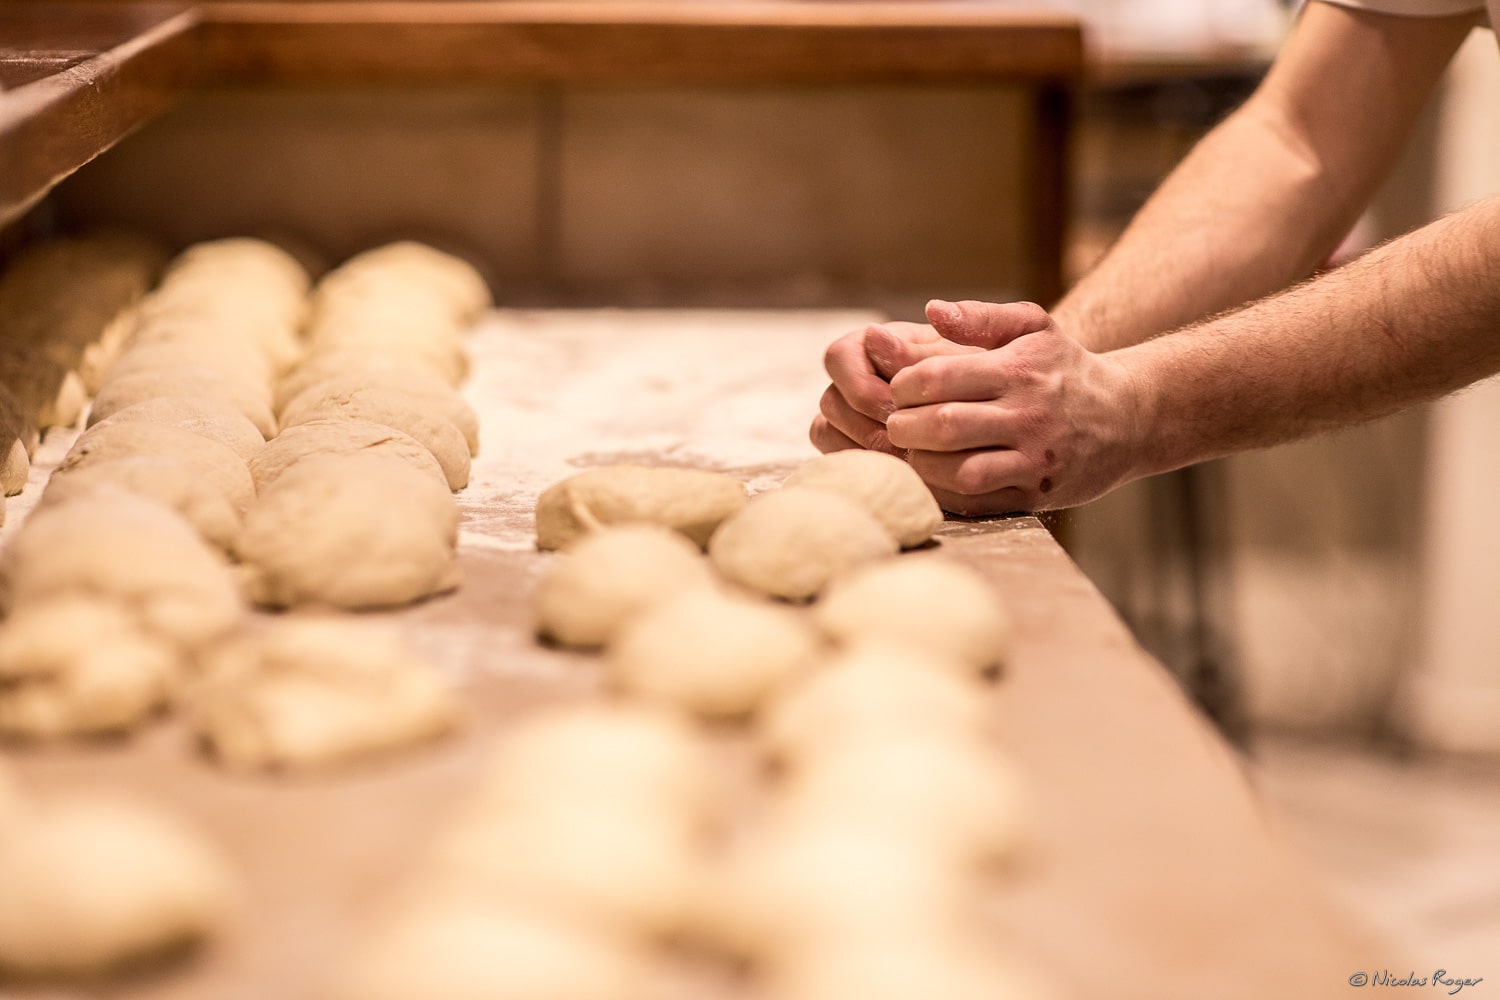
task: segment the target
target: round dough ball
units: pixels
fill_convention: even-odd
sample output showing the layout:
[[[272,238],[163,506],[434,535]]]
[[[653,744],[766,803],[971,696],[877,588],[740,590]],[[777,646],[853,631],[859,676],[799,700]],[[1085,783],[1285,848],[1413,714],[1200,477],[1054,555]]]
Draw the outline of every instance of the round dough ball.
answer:
[[[661,701],[703,716],[722,718],[742,717],[754,712],[775,688],[811,665],[820,650],[818,637],[803,615],[793,609],[712,589],[688,591],[649,610],[625,625],[607,651],[607,671],[615,684],[630,695]]]
[[[168,643],[143,631],[133,613],[95,596],[64,595],[23,605],[0,629],[0,734],[30,738],[49,738],[117,732],[143,721],[166,704],[178,677],[179,653]]]
[[[138,329],[134,340],[111,367],[106,377],[106,382],[143,372],[189,368],[208,368],[228,379],[239,381],[256,390],[269,390],[274,374],[272,367],[254,347],[232,338],[212,338],[196,330],[181,333]]]
[[[768,993],[782,1000],[825,1000],[856,997],[860,1000],[909,1000],[914,997],[940,997],[944,1000],[1049,1000],[1056,994],[1028,971],[997,955],[986,943],[972,942],[968,936],[926,934],[905,939],[896,947],[870,947],[864,941],[799,955],[777,968],[769,978]]]
[[[161,396],[125,407],[102,421],[100,425],[123,423],[151,423],[177,427],[225,445],[247,463],[265,443],[265,439],[253,424],[237,409],[228,403],[203,397]]]
[[[306,270],[294,255],[272,241],[251,237],[229,237],[192,244],[172,259],[162,280],[163,288],[199,276],[212,283],[254,282],[264,291],[280,290],[290,297],[302,297],[308,294],[311,282]]]
[[[310,453],[276,478],[246,515],[237,550],[245,569],[246,590],[256,603],[274,607],[315,605],[354,609],[398,606],[455,588],[459,581],[455,557],[459,514],[443,481],[380,449],[345,454]],[[286,432],[290,435],[319,425],[309,424]],[[432,456],[412,443],[430,463]]]
[[[549,1000],[637,1000],[646,994],[647,966],[643,951],[613,936],[470,892],[415,901],[386,920],[338,974],[320,1000]]]
[[[226,402],[246,417],[267,441],[276,434],[277,426],[264,389],[205,367],[184,367],[141,372],[108,380],[98,392],[91,407],[88,422],[91,427],[127,407],[145,400],[166,396],[205,398]]]
[[[630,523],[653,523],[679,531],[704,548],[720,523],[747,504],[743,482],[725,474],[686,469],[614,465],[591,469],[554,484],[541,494],[536,507],[538,548],[561,549],[586,532],[603,525]]]
[[[994,730],[992,712],[982,688],[945,661],[921,650],[862,642],[831,657],[823,666],[781,691],[758,722],[757,738],[770,758],[793,767],[824,752],[868,746],[891,740],[987,739]]]
[[[1014,853],[1023,838],[1027,811],[1018,772],[985,740],[950,738],[902,738],[831,748],[804,757],[778,801],[780,813],[791,825],[812,828],[879,829],[881,836],[908,844],[910,849],[966,863],[1004,858]]]
[[[204,678],[194,691],[187,712],[190,724],[219,760],[232,766],[251,768],[310,768],[338,764],[431,740],[453,729],[457,718],[454,700],[431,664],[418,657],[393,630],[353,617],[293,616],[266,621],[261,628],[236,634],[216,645],[200,660]]]
[[[976,569],[937,553],[920,553],[858,567],[833,582],[813,609],[814,620],[825,633],[838,642],[872,639],[896,642],[927,651],[977,673],[1001,664],[1008,648],[1012,623],[995,590]]]
[[[674,822],[686,828],[701,828],[712,814],[714,777],[708,766],[708,751],[700,734],[682,716],[659,708],[635,703],[593,702],[549,708],[524,718],[508,731],[487,769],[472,807],[481,816],[547,811],[556,803],[592,802],[618,815],[636,815]]]
[[[208,543],[227,553],[232,551],[241,527],[241,517],[229,497],[210,481],[197,474],[193,466],[169,455],[138,455],[99,461],[56,473],[50,478],[39,505],[43,507],[76,499],[103,486],[115,487],[156,502],[181,514]]]
[[[588,648],[605,645],[630,620],[647,609],[687,589],[709,585],[714,581],[711,569],[696,546],[680,533],[653,524],[629,524],[601,529],[580,539],[569,548],[539,585],[536,598],[538,633],[563,645]]]
[[[128,962],[167,952],[212,935],[223,923],[231,902],[231,879],[220,856],[200,836],[163,813],[123,800],[79,794],[29,805],[0,840],[0,968],[25,977],[75,976],[105,972]]]
[[[417,241],[403,240],[367,250],[351,258],[320,282],[315,294],[320,304],[343,296],[367,294],[367,290],[397,283],[408,284],[429,289],[450,307],[457,318],[465,323],[472,322],[491,305],[492,299],[487,283],[474,267],[462,258]]]
[[[475,411],[446,381],[418,369],[362,367],[356,362],[342,364],[349,356],[343,353],[318,356],[315,364],[300,366],[293,375],[307,385],[280,408],[279,412],[322,406],[326,400],[375,388],[397,392],[413,399],[454,425],[463,435],[471,456],[479,454],[479,423]],[[278,399],[284,387],[291,388],[292,376],[278,384]],[[341,362],[324,367],[328,361]]]
[[[290,406],[282,414],[281,425],[284,430],[317,420],[340,419],[359,419],[393,428],[407,434],[426,448],[437,461],[451,490],[458,490],[467,486],[470,472],[470,455],[467,443],[460,431],[439,412],[419,400],[395,390],[372,386],[344,392],[324,392],[318,397],[306,397]]]
[[[357,379],[356,386],[380,384],[413,391],[412,379],[427,385],[436,384],[451,396],[458,397],[452,382],[429,365],[397,357],[376,354],[356,348],[338,348],[311,353],[276,384],[274,396],[275,411],[280,414],[297,397],[322,382],[340,378]]]
[[[380,323],[368,321],[355,322],[351,320],[334,325],[325,325],[309,330],[308,349],[310,354],[356,350],[393,359],[408,367],[416,366],[440,376],[452,386],[460,385],[469,373],[470,363],[467,353],[456,332],[440,327],[409,327],[386,320]]]
[[[263,494],[294,466],[310,457],[364,454],[380,455],[394,459],[429,477],[448,493],[448,479],[432,453],[407,434],[388,426],[361,419],[319,419],[288,428],[267,443],[249,464],[256,491]]]
[[[57,471],[63,473],[122,458],[141,456],[168,456],[190,468],[194,474],[229,499],[236,511],[243,513],[253,501],[256,491],[247,464],[227,446],[178,427],[150,423],[128,422],[116,424],[100,424],[84,432],[77,440],[59,465]]]
[[[3,462],[0,462],[0,491],[6,496],[15,496],[23,491],[29,479],[30,469],[30,462],[23,442],[11,432],[0,430],[0,447],[4,452]]]
[[[261,361],[257,366],[278,374],[288,370],[301,360],[304,350],[299,331],[303,300],[270,298],[255,288],[226,288],[199,280],[164,289],[143,302],[134,325],[136,342],[181,337],[187,332],[200,338],[235,341],[238,347],[253,352]]]
[[[787,477],[782,485],[822,489],[841,494],[861,505],[894,537],[903,549],[927,542],[943,521],[943,513],[935,498],[915,470],[903,460],[884,453],[860,449],[850,449],[822,455],[805,463]]]
[[[244,610],[224,562],[179,515],[153,502],[121,490],[102,487],[88,495],[34,512],[3,552],[11,613],[21,614],[27,604],[67,595],[97,595],[128,607],[147,630],[185,649],[197,649],[230,629]]]
[[[709,545],[709,556],[716,569],[730,580],[758,591],[789,599],[803,599],[819,593],[830,580],[860,563],[894,554],[899,549],[894,539],[864,508],[836,493],[794,486],[757,496],[742,511],[726,520]]]
[[[850,941],[876,947],[903,946],[913,935],[955,932],[975,920],[970,872],[933,853],[912,850],[909,844],[882,836],[879,830],[855,830],[851,825],[827,828],[780,827],[773,825],[737,852],[715,878],[709,880],[697,914],[696,933],[732,953],[774,965],[802,955],[814,955]]]

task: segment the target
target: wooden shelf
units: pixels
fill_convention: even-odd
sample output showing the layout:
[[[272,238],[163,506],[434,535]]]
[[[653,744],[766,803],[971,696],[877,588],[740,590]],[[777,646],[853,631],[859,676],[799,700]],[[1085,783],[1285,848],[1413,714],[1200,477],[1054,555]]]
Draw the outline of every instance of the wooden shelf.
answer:
[[[41,199],[54,184],[196,87],[233,85],[416,84],[453,83],[740,84],[898,82],[921,83],[1018,83],[1038,94],[1038,175],[1045,183],[1060,170],[1066,126],[1067,103],[1057,98],[1083,71],[1082,33],[1076,17],[987,3],[808,0],[673,0],[565,3],[554,0],[437,0],[433,2],[60,2],[28,0],[0,10],[0,181],[0,226],[12,221]],[[1040,202],[1055,207],[1056,193],[1047,192]]]

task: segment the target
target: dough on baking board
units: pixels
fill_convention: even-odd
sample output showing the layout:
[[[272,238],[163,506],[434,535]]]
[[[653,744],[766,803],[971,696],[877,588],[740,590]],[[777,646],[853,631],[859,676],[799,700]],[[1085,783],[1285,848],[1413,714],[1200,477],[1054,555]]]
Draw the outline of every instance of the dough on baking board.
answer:
[[[265,443],[265,438],[250,420],[229,403],[204,397],[161,396],[125,407],[100,422],[99,426],[126,423],[149,423],[177,427],[225,445],[247,463]]]
[[[21,615],[29,603],[75,594],[91,594],[116,601],[132,611],[146,630],[188,650],[197,649],[230,629],[245,610],[225,564],[182,517],[156,503],[121,490],[102,488],[87,495],[35,511],[4,549],[3,559],[10,612]]]
[[[151,339],[138,339],[130,344],[106,373],[105,383],[144,372],[192,368],[207,368],[232,381],[237,381],[251,389],[268,389],[275,375],[272,366],[254,346],[232,338],[212,338],[195,328],[194,335],[171,338],[161,331]]]
[[[833,578],[860,563],[897,553],[898,547],[891,535],[861,506],[839,494],[805,487],[791,487],[756,496],[744,509],[726,520],[709,545],[710,560],[723,576],[739,584],[767,594],[790,599],[814,597]]]
[[[602,1000],[638,1000],[645,995],[649,966],[642,951],[607,933],[475,894],[431,894],[409,901],[379,923],[374,932],[355,949],[324,990],[316,994],[319,1000]]]
[[[628,524],[602,528],[577,540],[556,562],[538,586],[535,603],[538,633],[563,645],[588,648],[604,645],[635,616],[687,589],[712,585],[714,577],[700,550],[681,533],[652,524]]]
[[[224,552],[231,552],[241,527],[241,517],[229,498],[209,480],[198,475],[190,465],[168,455],[147,455],[143,454],[98,461],[55,474],[50,477],[38,506],[44,507],[76,499],[101,487],[115,487],[156,502],[179,513],[194,527],[203,539]]]
[[[286,429],[267,443],[248,465],[257,492],[265,493],[293,466],[312,456],[375,454],[390,457],[431,478],[447,490],[449,480],[430,451],[408,435],[396,429],[367,420],[353,419],[318,419]]]
[[[397,390],[373,386],[341,392],[325,392],[316,397],[306,397],[288,406],[281,418],[282,434],[289,428],[318,420],[356,419],[368,421],[402,431],[424,446],[439,463],[450,489],[456,491],[468,485],[470,471],[470,454],[468,444],[462,433],[437,409]]]
[[[812,610],[814,619],[827,635],[838,642],[878,639],[928,651],[975,672],[998,666],[1007,653],[1012,622],[996,591],[976,569],[936,552],[923,552],[863,565],[834,580]]]
[[[784,487],[800,486],[817,488],[839,493],[860,504],[879,521],[904,549],[927,542],[943,521],[943,512],[928,488],[909,464],[889,454],[861,449],[850,449],[822,455],[805,463],[786,477]]]
[[[78,792],[41,801],[24,799],[16,815],[0,818],[0,936],[0,980],[8,975],[29,979],[97,974],[210,937],[221,928],[233,903],[233,880],[220,856],[199,834],[164,813],[133,801]]]
[[[759,599],[708,588],[689,591],[658,605],[626,624],[607,649],[606,669],[614,685],[631,696],[654,700],[709,718],[738,718],[754,713],[776,687],[811,666],[821,648],[817,634],[800,611]]]
[[[479,422],[475,412],[457,391],[442,379],[418,369],[401,367],[394,360],[386,367],[362,352],[338,352],[316,356],[297,368],[294,374],[283,379],[277,384],[278,412],[284,413],[294,408],[321,406],[326,399],[372,388],[391,390],[413,398],[448,420],[463,434],[471,456],[479,454]]]
[[[588,470],[551,485],[538,499],[536,511],[538,546],[543,549],[561,549],[589,530],[602,525],[640,522],[657,524],[677,530],[704,548],[719,524],[746,504],[744,483],[728,475],[691,469],[612,465]]]
[[[247,464],[227,446],[178,427],[158,424],[130,422],[126,423],[96,425],[80,435],[55,471],[62,473],[125,457],[169,455],[175,460],[190,467],[195,474],[226,496],[238,512],[244,512],[255,498],[255,487]]]
[[[90,409],[87,423],[90,428],[128,406],[162,396],[204,397],[229,403],[250,421],[267,440],[276,434],[276,422],[271,410],[268,391],[209,368],[184,367],[146,371],[108,380],[99,390]]]
[[[0,628],[0,735],[40,739],[117,732],[141,722],[165,705],[179,681],[180,655],[170,643],[144,631],[133,614],[109,600],[95,596],[64,595],[23,605]]]
[[[416,655],[393,630],[354,617],[316,615],[277,618],[224,639],[200,658],[201,679],[193,688],[186,708],[190,724],[217,759],[235,768],[322,768],[428,741],[450,731],[458,721],[454,698],[431,664]]]
[[[269,484],[247,514],[237,547],[248,593],[254,602],[274,607],[308,605],[354,609],[398,606],[457,587],[459,579],[455,558],[459,513],[430,455],[401,434],[434,467],[432,472],[419,471],[404,456],[381,449],[325,454],[312,447]],[[388,440],[399,432],[382,429],[375,439]],[[321,425],[309,424],[285,432],[291,434]]]
[[[323,279],[313,294],[315,307],[346,297],[362,298],[392,285],[408,285],[429,291],[437,301],[444,303],[459,322],[471,323],[492,303],[490,290],[478,270],[462,258],[417,241],[402,240],[366,250],[350,258]]]

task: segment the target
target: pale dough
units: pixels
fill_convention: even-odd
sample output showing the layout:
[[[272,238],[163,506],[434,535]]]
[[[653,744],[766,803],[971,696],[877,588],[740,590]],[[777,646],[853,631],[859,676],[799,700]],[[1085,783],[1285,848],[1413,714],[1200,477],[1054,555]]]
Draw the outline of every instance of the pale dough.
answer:
[[[840,494],[803,487],[791,487],[758,495],[743,510],[726,520],[709,544],[709,555],[714,565],[726,578],[757,591],[789,599],[804,599],[819,593],[830,580],[860,563],[894,554],[899,549],[895,540],[864,508]]]
[[[349,259],[319,283],[314,296],[319,305],[344,296],[358,297],[396,282],[428,289],[451,308],[455,317],[465,323],[474,321],[492,303],[490,289],[476,268],[460,257],[416,241],[404,240],[369,249]]]
[[[794,768],[803,760],[848,746],[859,747],[897,739],[985,739],[993,732],[992,710],[983,688],[954,666],[926,651],[900,646],[883,646],[867,640],[834,655],[805,677],[781,691],[758,721],[757,740],[769,758]]]
[[[368,421],[404,432],[426,448],[440,465],[450,489],[456,491],[467,486],[470,472],[470,454],[467,442],[461,432],[438,411],[421,400],[392,389],[372,386],[338,393],[326,392],[317,397],[308,397],[287,407],[281,418],[282,434],[289,428],[319,420],[334,419],[355,419]]]
[[[648,966],[643,952],[610,935],[473,893],[432,896],[411,901],[377,926],[376,931],[361,943],[317,1000],[575,1000],[640,1000],[645,994]]]
[[[75,793],[38,802],[26,801],[9,822],[0,823],[0,973],[29,979],[97,974],[207,938],[220,929],[233,902],[233,881],[219,853],[195,832],[164,813],[140,803],[98,795]]]
[[[244,565],[247,592],[256,603],[276,607],[310,604],[353,609],[397,606],[455,588],[459,579],[454,555],[460,515],[439,473],[418,472],[409,462],[382,449],[340,454],[319,453],[311,447],[302,459],[273,480],[247,514],[236,551]],[[319,426],[310,424],[287,431],[292,434]],[[429,463],[432,457],[412,441]],[[382,428],[387,438],[398,433]]]
[[[158,424],[128,423],[96,425],[79,436],[56,470],[62,473],[125,457],[166,455],[191,468],[194,473],[225,496],[238,512],[244,513],[254,499],[256,492],[248,465],[227,446],[178,427]]]
[[[156,503],[121,490],[103,487],[82,497],[35,511],[3,550],[10,611],[21,615],[26,605],[66,595],[91,594],[119,602],[134,612],[147,630],[187,649],[196,649],[227,631],[240,617],[244,608],[225,564],[180,515]]]
[[[311,363],[305,363],[277,384],[277,398],[282,400],[284,392],[294,392],[277,411],[283,413],[296,408],[321,406],[326,399],[372,388],[391,390],[413,398],[450,422],[462,433],[471,455],[479,454],[479,423],[475,411],[446,381],[417,369],[373,366],[368,356],[349,351],[317,356]]]
[[[133,613],[99,596],[65,595],[24,605],[8,618],[0,632],[0,734],[40,739],[121,731],[143,721],[165,705],[178,679],[181,657],[169,642],[144,632]]]
[[[998,666],[1006,656],[1011,632],[1011,619],[995,590],[976,569],[937,552],[912,554],[859,567],[833,582],[813,610],[814,619],[827,635],[839,642],[876,638],[926,650],[975,672]]]
[[[816,632],[799,611],[756,598],[728,594],[715,589],[693,590],[656,606],[627,624],[608,648],[606,668],[615,686],[632,696],[659,701],[699,715],[714,718],[734,718],[752,714],[777,686],[785,683],[812,664],[821,647]]]
[[[438,462],[428,450],[410,436],[396,429],[366,420],[352,419],[320,419],[286,429],[268,442],[248,465],[257,492],[265,493],[291,468],[311,456],[373,454],[389,457],[430,478],[447,492],[448,480]]]
[[[320,383],[336,378],[359,378],[358,384],[390,384],[389,380],[411,376],[428,385],[435,383],[452,396],[458,393],[450,380],[429,367],[414,365],[405,359],[374,353],[351,347],[322,351],[307,355],[300,364],[277,382],[274,394],[275,411],[280,413],[297,397]]]
[[[431,740],[453,729],[458,717],[452,694],[438,676],[433,665],[418,657],[392,629],[354,617],[290,616],[271,620],[221,641],[200,658],[201,681],[194,686],[187,708],[188,721],[217,759],[231,766],[249,768],[312,768],[338,764]]]
[[[87,425],[91,427],[124,408],[145,400],[166,396],[206,397],[228,403],[246,417],[267,440],[275,435],[277,427],[270,405],[268,391],[204,366],[147,371],[109,380],[101,387],[90,409]]]
[[[799,955],[778,967],[768,979],[767,992],[780,1000],[828,1000],[832,998],[858,998],[862,1000],[909,1000],[925,996],[946,1000],[1053,1000],[1054,990],[1039,977],[1012,960],[997,954],[993,944],[976,935],[916,933],[892,947],[871,947],[864,941]]]
[[[538,546],[543,549],[563,548],[585,532],[602,525],[641,522],[659,524],[681,532],[703,548],[722,521],[746,505],[744,483],[728,475],[688,469],[614,465],[591,469],[554,484],[541,494],[536,509]]]
[[[177,427],[225,445],[247,463],[265,443],[265,439],[253,423],[229,403],[202,397],[161,396],[134,404],[118,411],[99,423],[99,426],[123,423],[150,423]]]
[[[541,582],[535,595],[538,634],[564,645],[587,648],[605,645],[631,618],[689,588],[708,586],[713,580],[712,571],[699,549],[682,534],[661,526],[646,524],[629,524],[603,528],[579,539],[562,555]]]
[[[133,341],[110,368],[105,377],[105,383],[144,372],[190,368],[207,368],[230,380],[238,381],[251,388],[268,390],[274,375],[272,367],[254,347],[232,338],[214,339],[194,328],[194,333],[177,338],[169,337],[164,333],[155,339]]]
[[[3,462],[0,462],[0,491],[6,496],[15,496],[23,491],[29,479],[30,463],[24,443],[12,432],[0,430],[0,451],[4,452]]]
[[[839,493],[861,505],[879,521],[904,549],[926,543],[943,521],[943,512],[922,479],[909,464],[889,454],[859,449],[850,449],[822,455],[805,463],[787,477],[782,485],[813,487]]]
[[[210,480],[199,475],[192,465],[169,455],[135,455],[99,461],[74,467],[65,472],[56,472],[50,478],[38,506],[44,507],[77,498],[102,486],[113,486],[161,504],[181,514],[198,532],[203,539],[226,553],[231,552],[241,528],[242,519],[229,497]]]
[[[457,386],[468,376],[470,364],[466,350],[453,331],[415,329],[402,325],[385,325],[379,322],[350,322],[345,324],[316,328],[309,331],[308,350],[310,356],[331,352],[357,350],[398,360],[405,366],[416,365],[446,380],[450,385]]]

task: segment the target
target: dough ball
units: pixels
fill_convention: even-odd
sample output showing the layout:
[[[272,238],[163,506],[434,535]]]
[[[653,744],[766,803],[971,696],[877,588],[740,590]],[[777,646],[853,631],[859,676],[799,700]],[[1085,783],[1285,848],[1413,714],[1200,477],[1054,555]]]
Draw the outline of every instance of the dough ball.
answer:
[[[144,372],[190,368],[205,368],[216,372],[226,379],[240,382],[255,390],[268,389],[274,376],[274,369],[255,348],[233,338],[222,338],[205,335],[198,327],[185,334],[154,328],[150,330],[138,330],[131,344],[112,365],[106,376],[106,382]]]
[[[443,327],[413,327],[388,319],[373,321],[368,318],[353,319],[334,325],[325,325],[309,330],[309,354],[355,350],[381,355],[398,361],[405,367],[417,367],[441,377],[452,386],[460,385],[468,375],[470,365],[467,353],[456,330]]]
[[[178,427],[151,423],[124,422],[117,424],[100,424],[83,432],[59,465],[57,471],[63,473],[122,458],[144,456],[168,456],[192,469],[193,473],[226,497],[238,512],[245,512],[255,497],[255,487],[247,464],[227,446]]]
[[[903,947],[917,934],[958,932],[977,917],[970,889],[974,874],[934,854],[916,850],[875,830],[857,830],[851,827],[801,828],[771,826],[738,850],[706,886],[695,920],[695,934],[734,954],[774,964],[853,943],[874,947]]]
[[[320,306],[340,297],[367,295],[371,288],[377,289],[397,283],[428,289],[441,301],[447,304],[456,318],[465,323],[471,322],[490,306],[492,301],[488,286],[476,268],[462,258],[416,241],[405,240],[391,243],[365,251],[351,258],[321,281],[315,293]]]
[[[28,804],[0,840],[0,970],[24,978],[79,976],[100,973],[204,939],[220,929],[231,903],[231,879],[220,856],[201,837],[162,812],[122,800],[79,794]]]
[[[827,635],[840,643],[870,638],[902,643],[934,654],[976,672],[997,666],[1007,654],[1012,621],[991,584],[974,568],[937,553],[920,553],[858,567],[833,582],[813,610],[814,620]]]
[[[203,680],[194,690],[187,713],[192,727],[221,762],[244,768],[309,768],[337,764],[434,739],[456,725],[456,704],[433,667],[410,650],[391,629],[353,617],[295,616],[273,620],[228,638],[211,649],[202,660]]]
[[[827,949],[814,954],[800,954],[774,971],[766,989],[779,1000],[825,1000],[856,997],[860,1000],[909,1000],[914,997],[940,997],[944,1000],[1048,1000],[1056,995],[1041,980],[1012,961],[996,955],[988,943],[971,942],[967,937],[928,934],[902,941],[899,947],[870,948],[858,944]]]
[[[998,859],[1012,855],[1024,837],[1026,811],[1022,783],[1016,771],[988,742],[950,738],[902,738],[830,748],[802,759],[777,804],[784,821],[803,828],[879,829],[881,836],[904,843],[913,850],[965,863]]]
[[[393,428],[407,434],[427,449],[437,461],[451,490],[460,490],[468,484],[470,469],[470,454],[467,443],[460,431],[439,412],[421,401],[395,390],[378,387],[368,387],[337,393],[325,392],[316,398],[306,398],[285,409],[281,421],[282,430],[319,420],[358,419]]]
[[[301,298],[308,294],[311,280],[301,262],[291,253],[271,241],[252,237],[232,237],[195,243],[172,259],[162,280],[164,289],[188,280],[202,279],[214,284],[237,283],[254,285],[265,294],[278,291],[288,298]]]
[[[783,485],[816,488],[838,493],[863,506],[905,549],[927,542],[943,521],[943,511],[921,478],[909,464],[889,454],[861,449],[851,449],[822,455],[805,463],[788,476]]]
[[[591,702],[546,709],[528,716],[510,729],[488,767],[474,802],[475,811],[486,816],[550,810],[554,803],[590,802],[616,814],[672,819],[688,829],[703,826],[711,813],[715,778],[708,766],[707,749],[700,734],[679,714],[640,704]]]
[[[698,548],[683,535],[668,528],[647,524],[628,524],[601,529],[581,538],[562,555],[539,586],[536,599],[538,633],[563,645],[588,648],[604,645],[633,617],[684,590],[712,584],[712,571]]]
[[[647,966],[642,952],[610,935],[471,893],[419,900],[385,920],[357,950],[320,1000],[562,1000],[637,1000],[646,994]]]
[[[8,436],[13,436],[23,443],[28,459],[33,455],[40,441],[40,434],[37,425],[15,394],[6,386],[0,384],[0,429]]]
[[[303,365],[294,374],[307,385],[287,402],[280,412],[321,407],[327,400],[340,398],[345,395],[375,389],[397,392],[416,401],[452,424],[462,433],[471,456],[479,454],[479,425],[476,413],[459,393],[443,380],[418,369],[398,368],[360,367],[361,362],[343,353],[320,355],[311,366]],[[290,388],[289,380],[282,380],[277,389],[278,399],[284,387]],[[328,361],[340,362],[325,367]]]
[[[104,599],[90,596],[60,596],[24,605],[0,627],[0,734],[30,738],[49,738],[117,732],[141,722],[166,704],[178,677],[179,655],[169,643],[144,631],[132,613]]]
[[[276,607],[316,605],[353,609],[397,606],[452,589],[459,583],[455,555],[459,514],[442,480],[416,469],[384,448],[346,454],[325,454],[309,448],[307,456],[278,475],[247,514],[236,551],[246,568],[246,590],[256,603]],[[287,431],[292,434],[320,425],[310,424]],[[382,428],[387,437],[399,433]]]
[[[175,511],[188,521],[206,542],[227,553],[232,551],[241,527],[241,518],[233,503],[213,482],[197,474],[192,465],[169,455],[137,455],[99,461],[74,467],[65,472],[55,473],[49,480],[39,506],[44,507],[76,499],[103,486],[114,487],[153,501]]]
[[[35,511],[3,551],[12,614],[22,614],[28,604],[67,595],[94,595],[117,602],[130,609],[148,631],[186,649],[197,649],[230,629],[244,610],[223,560],[203,542],[184,519],[160,505],[124,491],[102,487],[89,495]]]
[[[244,415],[267,440],[275,435],[277,426],[269,404],[267,391],[203,366],[145,371],[108,380],[96,395],[89,413],[88,426],[92,427],[125,408],[146,400],[164,396],[206,398],[227,403]]]
[[[99,425],[123,423],[150,423],[178,427],[227,446],[247,464],[265,443],[265,439],[253,424],[237,409],[228,403],[203,397],[163,396],[137,403],[116,412]]]
[[[87,401],[86,391],[80,377],[67,365],[48,355],[43,345],[0,340],[0,380],[13,394],[27,419],[39,428],[70,427],[76,424]]]
[[[859,505],[838,494],[809,488],[793,487],[756,496],[742,511],[726,520],[709,545],[709,556],[716,569],[729,579],[757,591],[793,600],[810,597],[821,591],[830,580],[860,563],[896,553],[897,543],[876,520]]]
[[[15,496],[23,491],[29,479],[30,463],[24,444],[14,433],[0,429],[0,450],[4,457],[0,464],[0,491],[6,496]]]
[[[708,718],[736,718],[753,713],[776,687],[810,666],[821,648],[815,631],[798,611],[759,600],[706,589],[691,591],[655,606],[625,625],[607,651],[607,670],[615,685],[632,696],[656,700]]]
[[[438,462],[428,450],[410,436],[396,429],[366,420],[352,419],[320,419],[288,428],[267,443],[248,466],[258,493],[265,493],[292,467],[311,456],[370,454],[390,457],[429,477],[447,492],[448,480]]]
[[[679,531],[704,548],[719,524],[746,504],[744,484],[725,474],[686,469],[614,465],[587,470],[551,486],[540,496],[537,505],[538,546],[542,549],[561,549],[585,532],[601,525],[644,522],[657,524]]]
[[[416,385],[439,386],[451,397],[458,397],[452,381],[428,366],[398,357],[379,355],[355,347],[321,350],[308,356],[276,384],[274,398],[276,412],[280,413],[298,396],[322,382],[343,378],[356,379],[356,386],[383,385],[413,391]],[[455,420],[455,424],[462,427],[461,421]]]
[[[992,709],[981,688],[952,665],[921,650],[863,642],[830,658],[825,664],[780,692],[759,721],[757,739],[769,757],[795,767],[805,759],[847,747],[857,748],[894,740],[984,739],[993,732]]]

